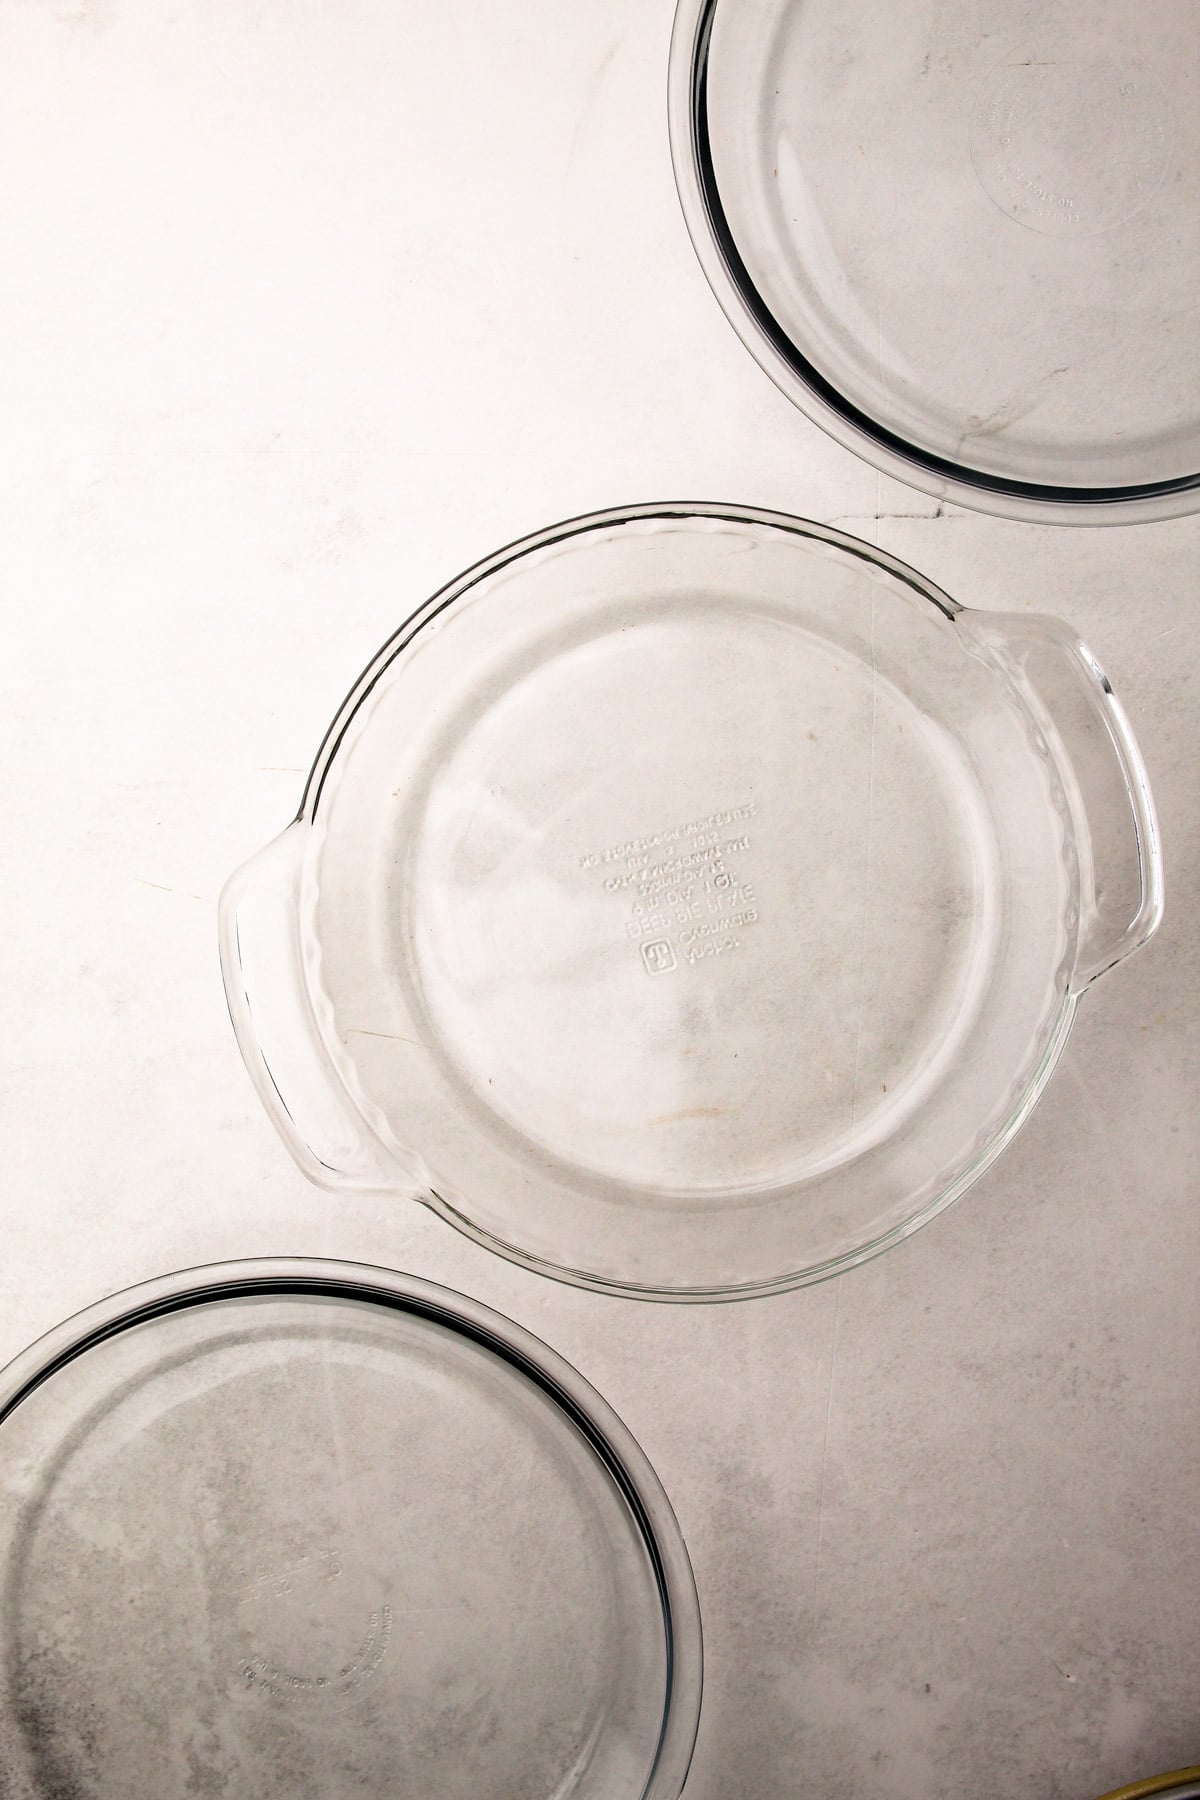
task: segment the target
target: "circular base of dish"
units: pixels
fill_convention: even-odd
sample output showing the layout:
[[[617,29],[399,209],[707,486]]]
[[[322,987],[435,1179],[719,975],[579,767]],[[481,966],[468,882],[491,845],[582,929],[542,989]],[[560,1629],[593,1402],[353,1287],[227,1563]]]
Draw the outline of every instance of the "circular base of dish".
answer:
[[[406,808],[389,924],[397,977],[408,983],[461,1104],[485,1112],[533,1158],[567,1166],[588,1180],[639,1186],[662,1200],[761,1193],[843,1166],[890,1136],[921,1105],[974,1020],[989,968],[990,827],[974,773],[953,740],[859,650],[824,639],[767,606],[754,610],[713,596],[677,611],[611,613],[586,633],[558,640],[456,715],[430,753],[421,804]]]
[[[4,1582],[0,1706],[6,1792],[23,1799],[219,1791],[231,1800],[327,1800],[415,1792],[431,1800],[663,1794],[653,1775],[673,1678],[661,1555],[630,1477],[605,1435],[555,1382],[550,1354],[528,1361],[525,1335],[426,1285],[363,1270],[264,1277],[242,1264],[233,1280],[174,1286],[38,1370],[0,1421],[0,1572]],[[684,1661],[693,1656],[692,1620],[680,1620]]]

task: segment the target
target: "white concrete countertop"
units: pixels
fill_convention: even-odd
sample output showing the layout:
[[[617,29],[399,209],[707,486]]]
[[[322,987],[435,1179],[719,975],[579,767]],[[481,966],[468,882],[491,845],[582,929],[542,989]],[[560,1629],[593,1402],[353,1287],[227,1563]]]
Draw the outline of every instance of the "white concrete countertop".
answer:
[[[745,353],[705,285],[676,205],[664,121],[671,1],[488,0],[59,0],[0,8],[0,543],[3,547],[3,1170],[0,1363],[90,1300],[164,1271],[231,1257],[309,1254],[393,1265],[463,1289],[535,1330],[582,1370],[633,1428],[671,1495],[694,1561],[706,1626],[706,1693],[688,1800],[1076,1800],[1200,1757],[1200,1219],[1197,1203],[1200,1072],[1200,634],[1196,598],[1200,519],[1095,531],[1024,525],[945,508],[860,464],[796,412]],[[1094,646],[1132,718],[1155,784],[1167,863],[1167,918],[1155,942],[1087,995],[1061,1068],[1018,1140],[961,1203],[902,1247],[837,1281],[776,1299],[730,1306],[658,1307],[572,1291],[497,1261],[416,1206],[317,1192],[295,1171],[252,1092],[228,1026],[215,949],[215,899],[226,875],[289,821],[327,721],[361,666],[425,595],[492,548],[562,517],[627,501],[742,501],[837,523],[908,560],[967,605],[1061,614]]]

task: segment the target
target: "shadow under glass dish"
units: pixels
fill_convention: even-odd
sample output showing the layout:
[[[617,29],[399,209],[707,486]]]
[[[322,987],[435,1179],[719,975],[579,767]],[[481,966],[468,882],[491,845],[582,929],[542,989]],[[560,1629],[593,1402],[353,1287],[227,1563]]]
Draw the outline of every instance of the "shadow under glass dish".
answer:
[[[579,519],[524,541],[471,570],[410,619],[365,673],[328,734],[294,825],[231,880],[221,901],[222,959],[231,1012],[248,1067],[289,1148],[315,1181],[411,1193],[499,1252],[569,1280],[660,1298],[708,1298],[767,1291],[834,1273],[905,1235],[963,1191],[1017,1130],[1050,1075],[1084,986],[1153,931],[1162,899],[1157,837],[1143,766],[1123,714],[1092,654],[1054,620],[968,612],[896,560],[843,535],[787,517],[715,507],[648,507]]]
[[[687,1555],[665,1495],[628,1432],[580,1377],[535,1338],[462,1296],[389,1272],[338,1263],[239,1263],[183,1274],[124,1293],[70,1321],[0,1374],[0,1783],[7,1800],[129,1800],[129,1796],[219,1792],[230,1800],[334,1800],[419,1793],[423,1800],[677,1800],[687,1771],[700,1705],[700,1622]]]
[[[1053,522],[1098,523],[1170,516],[1200,505],[1200,307],[1200,30],[1191,0],[1141,6],[1125,0],[1033,10],[1015,0],[911,0],[883,9],[812,0],[679,0],[670,63],[670,126],[677,183],[693,243],[715,294],[744,342],[786,394],[842,443],[900,480],[983,510]]]

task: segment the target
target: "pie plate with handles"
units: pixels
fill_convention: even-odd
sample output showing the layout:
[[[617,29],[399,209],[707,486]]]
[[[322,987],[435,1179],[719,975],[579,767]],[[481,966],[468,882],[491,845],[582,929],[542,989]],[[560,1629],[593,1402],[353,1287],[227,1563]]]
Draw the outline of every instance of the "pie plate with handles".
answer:
[[[841,533],[788,516],[714,505],[652,505],[594,514],[538,533],[476,565],[413,613],[363,674],[328,730],[294,823],[229,881],[219,906],[223,976],[240,1049],[266,1107],[305,1174],[331,1188],[381,1189],[418,1200],[499,1253],[564,1280],[652,1299],[726,1299],[787,1288],[844,1270],[907,1235],[962,1194],[1010,1141],[1048,1082],[1086,987],[1153,934],[1162,910],[1162,866],[1150,785],[1126,716],[1096,658],[1067,626],[1046,617],[967,610],[897,559]]]

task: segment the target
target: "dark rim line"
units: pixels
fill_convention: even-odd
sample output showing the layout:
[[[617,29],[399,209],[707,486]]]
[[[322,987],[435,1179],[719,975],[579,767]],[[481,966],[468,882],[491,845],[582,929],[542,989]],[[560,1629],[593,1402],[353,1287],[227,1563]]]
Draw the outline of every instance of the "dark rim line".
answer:
[[[580,1432],[616,1485],[647,1549],[662,1610],[666,1656],[664,1707],[651,1775],[658,1765],[674,1698],[676,1661],[674,1617],[665,1564],[650,1514],[635,1482],[599,1425],[554,1377],[515,1346],[494,1335],[483,1326],[429,1300],[333,1277],[296,1275],[226,1279],[209,1287],[198,1285],[145,1302],[83,1334],[34,1371],[0,1409],[0,1427],[35,1390],[87,1352],[133,1327],[203,1304],[261,1296],[314,1296],[367,1302],[417,1316],[450,1329],[497,1355],[546,1394]]]
[[[1046,503],[1088,506],[1153,500],[1200,488],[1200,473],[1142,485],[1076,488],[1037,484],[999,476],[937,456],[896,435],[854,405],[805,358],[766,305],[741,258],[719,194],[713,161],[708,119],[708,55],[717,0],[706,0],[694,42],[691,78],[691,123],[696,175],[709,227],[735,292],[751,318],[790,371],[826,405],[856,429],[892,453],[935,475],[996,494]]]

